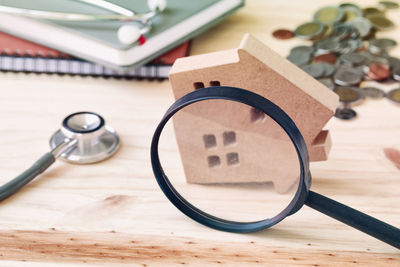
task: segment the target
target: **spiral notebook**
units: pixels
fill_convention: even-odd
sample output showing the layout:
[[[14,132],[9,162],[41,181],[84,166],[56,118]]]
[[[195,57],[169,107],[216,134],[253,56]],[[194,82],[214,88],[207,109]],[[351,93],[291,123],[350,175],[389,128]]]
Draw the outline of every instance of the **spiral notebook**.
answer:
[[[152,61],[151,63],[130,71],[123,72],[114,70],[95,63],[89,62],[75,58],[69,55],[47,47],[1,32],[0,33],[0,71],[21,72],[43,73],[64,75],[63,74],[75,75],[96,76],[122,78],[133,78],[162,79],[167,78],[172,65],[177,58],[187,56],[189,49],[189,41],[183,44]]]

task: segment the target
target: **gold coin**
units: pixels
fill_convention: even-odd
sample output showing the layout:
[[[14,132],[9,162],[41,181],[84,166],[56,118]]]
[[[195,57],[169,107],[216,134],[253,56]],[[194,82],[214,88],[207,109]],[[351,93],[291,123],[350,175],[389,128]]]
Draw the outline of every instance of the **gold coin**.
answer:
[[[343,8],[344,12],[344,18],[346,22],[354,20],[354,19],[362,16],[362,13],[360,9],[351,6]]]
[[[336,87],[333,91],[337,94],[339,95],[339,101],[345,103],[351,103],[356,102],[362,98],[362,96],[361,92],[357,89],[353,87]]]
[[[298,26],[294,32],[297,37],[305,39],[311,39],[316,37],[323,33],[324,29],[324,25],[318,22],[308,22]]]
[[[400,103],[400,88],[396,89],[394,89],[387,94],[387,97],[391,100],[397,103]]]
[[[367,7],[362,10],[364,16],[367,17],[371,15],[383,15],[383,13],[380,9],[373,7]]]
[[[379,3],[383,8],[388,9],[395,9],[399,8],[399,4],[395,2],[391,1],[379,1]]]
[[[368,20],[369,20],[372,26],[379,30],[389,30],[393,28],[394,28],[394,23],[383,15],[370,15],[372,16],[368,16]]]
[[[343,10],[337,7],[332,6],[328,6],[320,9],[314,14],[314,19],[324,24],[333,24],[342,20],[344,15]]]

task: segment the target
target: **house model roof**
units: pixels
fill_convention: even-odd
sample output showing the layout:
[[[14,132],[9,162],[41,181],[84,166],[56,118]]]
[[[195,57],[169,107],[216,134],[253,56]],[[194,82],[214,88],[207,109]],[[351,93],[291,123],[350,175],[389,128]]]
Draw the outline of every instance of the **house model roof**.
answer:
[[[206,87],[217,84],[242,88],[260,94],[276,104],[290,116],[300,130],[308,146],[311,160],[326,160],[330,147],[330,137],[327,131],[321,130],[333,115],[338,103],[338,96],[333,92],[299,68],[275,52],[253,36],[246,34],[241,41],[239,48],[199,55],[181,58],[174,63],[169,76],[174,94],[177,99],[197,88]]]

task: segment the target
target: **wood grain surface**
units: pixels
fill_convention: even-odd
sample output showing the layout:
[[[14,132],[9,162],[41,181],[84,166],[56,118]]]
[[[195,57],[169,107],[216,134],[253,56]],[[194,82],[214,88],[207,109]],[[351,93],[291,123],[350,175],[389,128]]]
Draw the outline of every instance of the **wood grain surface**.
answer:
[[[149,147],[154,129],[173,99],[168,81],[133,81],[80,77],[2,73],[0,77],[0,183],[5,182],[19,173],[47,150],[50,135],[57,130],[64,116],[75,111],[90,110],[103,115],[108,123],[118,131],[121,137],[122,147],[113,158],[97,164],[80,166],[59,161],[46,172],[15,195],[0,204],[0,266],[120,266],[124,265],[145,266],[171,266],[178,265],[201,266],[263,266],[270,265],[293,266],[400,266],[399,250],[306,207],[269,230],[248,234],[236,234],[221,232],[199,225],[182,214],[168,201],[159,188],[152,174]],[[333,143],[329,161],[312,164],[313,190],[360,210],[400,228],[400,170],[385,155],[384,148],[400,149],[400,108],[383,99],[375,101],[369,100],[356,107],[359,117],[354,121],[349,122],[332,119],[327,126],[331,131]],[[244,33],[250,32],[285,57],[289,49],[302,41],[293,39],[285,41],[273,39],[270,34],[274,29],[284,27],[292,29],[300,23],[310,20],[315,9],[325,5],[338,3],[334,1],[316,1],[248,0],[244,8],[194,40],[191,52],[195,54],[237,47]],[[387,14],[399,25],[395,30],[380,35],[390,36],[400,41],[400,9]],[[376,1],[362,1],[362,6],[375,5]],[[400,47],[391,52],[400,58]]]

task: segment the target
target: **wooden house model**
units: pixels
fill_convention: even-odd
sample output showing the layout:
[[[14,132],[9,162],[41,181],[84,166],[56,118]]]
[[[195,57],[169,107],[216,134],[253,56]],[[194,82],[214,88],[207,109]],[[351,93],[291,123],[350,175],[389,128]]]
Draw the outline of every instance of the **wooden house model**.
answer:
[[[287,143],[271,142],[270,136],[285,133],[273,133],[272,119],[266,120],[263,113],[238,103],[221,103],[217,101],[215,105],[197,103],[174,116],[174,128],[187,182],[200,184],[217,183],[273,182],[277,192],[285,192],[298,178],[298,170],[284,164],[292,161],[296,155],[283,153],[291,149],[292,145]],[[174,64],[169,76],[174,96],[178,99],[193,90],[211,86],[229,86],[241,88],[254,92],[265,97],[283,109],[294,121],[304,137],[309,153],[310,161],[322,161],[327,159],[331,144],[330,131],[322,129],[333,115],[338,103],[338,96],[319,82],[253,37],[247,34],[243,39],[239,48],[177,59]],[[265,153],[251,153],[255,156],[245,158],[243,155],[250,155],[245,151],[260,149],[261,142],[266,146],[280,146],[277,154]],[[230,116],[219,115],[221,109],[231,109]],[[241,140],[246,140],[246,145],[241,146]],[[230,128],[234,124],[234,131]]]

